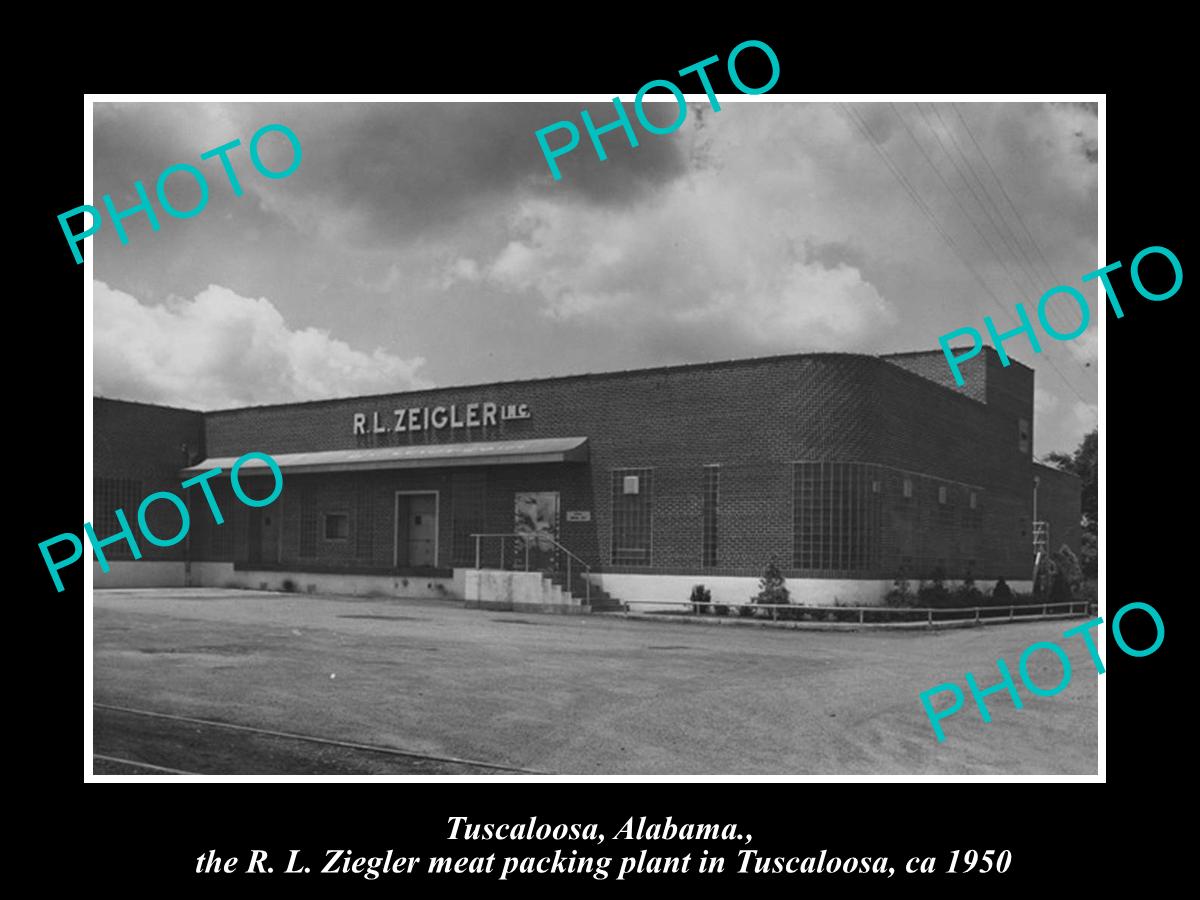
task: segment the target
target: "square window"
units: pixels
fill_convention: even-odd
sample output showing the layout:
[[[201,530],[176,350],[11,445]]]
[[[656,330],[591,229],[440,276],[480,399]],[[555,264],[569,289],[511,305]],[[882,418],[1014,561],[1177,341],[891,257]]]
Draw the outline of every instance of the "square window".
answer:
[[[630,476],[624,476],[623,481],[623,493],[627,495],[635,495],[639,493],[639,476],[634,475]]]
[[[938,500],[939,504],[945,505],[947,502],[947,490],[946,486],[942,485],[938,487]]]
[[[324,536],[326,540],[344,540],[348,539],[349,533],[349,519],[348,514],[342,513],[330,513],[324,515]]]
[[[912,479],[906,477],[903,481],[903,496],[910,499],[913,495],[913,484]]]

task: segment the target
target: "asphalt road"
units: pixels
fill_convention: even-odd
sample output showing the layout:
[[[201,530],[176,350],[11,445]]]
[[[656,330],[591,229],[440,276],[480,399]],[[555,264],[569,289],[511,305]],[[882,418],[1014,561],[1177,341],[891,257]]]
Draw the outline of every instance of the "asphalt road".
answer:
[[[948,680],[964,686],[967,670],[985,687],[1000,681],[994,660],[1003,656],[1015,674],[1020,651],[1034,641],[1059,639],[1073,621],[1048,621],[934,632],[809,632],[635,621],[603,616],[559,617],[466,610],[453,602],[329,597],[210,589],[96,591],[94,613],[94,700],[97,704],[206,720],[202,725],[97,708],[95,715],[96,771],[134,771],[136,762],[189,772],[233,774],[298,773],[484,774],[499,766],[567,774],[1095,774],[1097,767],[1097,684],[1098,676],[1079,638],[1060,642],[1071,658],[1073,678],[1057,697],[1034,697],[1023,690],[1021,711],[1002,693],[989,697],[992,723],[984,725],[969,696],[962,711],[942,722],[948,738],[939,745],[918,699],[919,692]],[[217,722],[402,751],[404,756],[221,728]],[[1054,685],[1062,673],[1052,653],[1035,654],[1031,674],[1040,685]]]

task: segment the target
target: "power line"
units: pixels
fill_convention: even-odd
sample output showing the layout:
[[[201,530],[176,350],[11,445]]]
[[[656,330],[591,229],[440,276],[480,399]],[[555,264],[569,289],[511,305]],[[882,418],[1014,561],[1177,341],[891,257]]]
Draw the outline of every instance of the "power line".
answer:
[[[1030,242],[1040,258],[1051,281],[1055,278],[1053,269],[1047,260],[1039,245],[1033,237],[1023,218],[1005,189],[996,172],[956,104],[950,103],[952,107],[979,154],[985,163],[1002,194]]]
[[[1033,237],[1023,218],[1010,197],[992,164],[956,104],[951,106],[979,155],[982,159],[1005,200],[1039,258],[1049,283],[1053,284],[1059,280],[1037,241]],[[1019,248],[1030,268],[1035,270],[1036,266],[1002,214],[1001,219],[1012,235],[1013,241]],[[959,147],[960,153],[969,166],[986,195],[987,190],[964,151]],[[938,118],[945,125],[936,107],[930,104]],[[953,132],[947,127],[947,131],[953,140]],[[998,205],[993,204],[999,215],[1001,213]]]
[[[894,103],[889,103],[891,109],[904,128],[906,132],[940,182],[983,242],[985,246],[999,264],[1020,294],[1028,289],[1022,286],[1010,271],[1006,262],[996,250],[959,198],[957,194],[934,163],[932,158],[918,139],[901,114]],[[936,132],[930,128],[948,159],[949,155]],[[955,166],[960,178],[964,177],[952,158],[951,163]],[[928,128],[930,123],[926,122]]]
[[[1007,314],[1008,310],[959,249],[956,243],[937,220],[931,209],[887,154],[881,144],[873,135],[865,122],[849,104],[839,103],[839,105],[850,120],[860,131],[876,151],[894,177],[898,180],[913,201],[926,216],[947,245],[973,276],[976,281],[997,307]],[[1089,403],[1058,368],[1050,357],[1046,357],[1046,362],[1058,375],[1062,381],[1076,396],[1082,403]]]
[[[1013,248],[1004,231],[999,228],[985,204],[979,197],[942,139],[937,129],[935,129],[918,102],[916,108],[927,128],[934,137],[946,158],[950,161],[961,181],[966,187],[994,230],[999,234],[1005,250],[1011,252]],[[1031,301],[1034,297],[1040,298],[1049,286],[1045,285],[1039,285],[1040,277],[1030,269],[1023,267],[1017,253],[1013,252],[1012,257],[1018,270],[1024,277],[1031,292],[1030,297]],[[1058,309],[1057,321],[1051,321],[1057,331],[1069,331],[1069,320],[1063,317],[1070,315],[1060,308],[1047,306],[1046,311],[1047,318],[1052,319],[1054,310]],[[1021,290],[1016,279],[1012,275],[1008,267],[1007,263],[995,249],[990,241],[984,241],[1017,287]],[[947,129],[947,133],[956,149],[961,153],[953,134]],[[945,130],[945,123],[938,114],[939,121]],[[963,159],[969,167],[969,162],[964,155]],[[977,226],[975,230],[983,236],[980,230]],[[988,205],[993,205],[988,197]],[[937,114],[936,107],[933,112]]]

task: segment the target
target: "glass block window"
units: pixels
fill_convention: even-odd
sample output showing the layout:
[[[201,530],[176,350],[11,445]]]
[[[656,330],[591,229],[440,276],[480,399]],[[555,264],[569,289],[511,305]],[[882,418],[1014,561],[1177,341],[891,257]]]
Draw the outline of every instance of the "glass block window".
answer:
[[[613,565],[638,566],[650,566],[652,557],[653,469],[622,469],[612,471],[612,561]]]
[[[882,478],[880,467],[868,464],[839,462],[808,462],[794,464],[793,496],[793,566],[803,570],[850,571],[866,570],[879,565],[881,519],[882,513],[881,495],[873,490],[873,483]]]
[[[137,526],[137,511],[146,494],[141,480],[98,477],[93,480],[93,517],[92,524],[98,540],[102,540],[117,533],[122,528],[115,514],[116,509],[122,509],[140,548],[143,544]],[[108,560],[133,560],[132,552],[127,541],[122,540],[105,546],[102,551]],[[85,543],[85,559],[90,547]]]
[[[911,478],[905,477],[903,480],[903,497],[912,499],[913,495],[913,482]]]
[[[710,465],[703,468],[702,503],[702,566],[711,568],[717,566],[717,518],[720,472],[720,466]]]

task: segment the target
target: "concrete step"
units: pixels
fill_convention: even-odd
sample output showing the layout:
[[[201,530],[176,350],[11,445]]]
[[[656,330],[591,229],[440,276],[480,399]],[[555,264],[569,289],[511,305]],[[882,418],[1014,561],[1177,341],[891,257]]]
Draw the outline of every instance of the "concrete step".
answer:
[[[559,586],[576,598],[588,602],[593,612],[624,610],[624,604],[604,590],[593,584],[589,586],[582,575],[572,571],[571,584],[567,586],[566,572],[555,572],[547,574],[548,579],[554,584]]]

